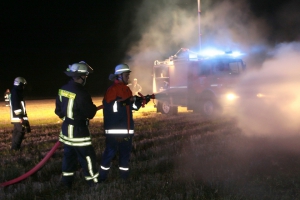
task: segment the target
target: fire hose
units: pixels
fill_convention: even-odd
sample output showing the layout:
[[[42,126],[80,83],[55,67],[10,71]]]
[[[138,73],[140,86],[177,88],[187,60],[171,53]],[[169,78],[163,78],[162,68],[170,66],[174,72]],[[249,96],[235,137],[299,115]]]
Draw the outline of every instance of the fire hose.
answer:
[[[150,102],[150,99],[155,99],[155,95],[154,94],[150,95],[143,96],[140,92],[137,93],[141,96],[139,97],[137,96],[135,97],[142,101],[142,105],[140,106],[145,107],[145,103],[146,105],[149,100]]]
[[[61,142],[57,141],[48,154],[33,168],[32,169],[21,176],[17,178],[11,180],[3,183],[0,183],[0,187],[3,187],[11,185],[19,182],[32,175],[33,174],[43,166],[54,153],[60,145],[60,143]]]
[[[30,176],[36,172],[45,164],[58,148],[60,146],[60,142],[58,140],[46,156],[33,168],[24,174],[19,177],[6,182],[0,183],[0,187],[5,187],[19,182],[25,179]],[[139,97],[142,102],[142,107],[144,107],[147,102],[147,100],[154,99],[156,99],[155,98],[154,94],[150,95],[143,96],[141,93],[137,93],[141,96]],[[98,107],[97,106],[97,110],[103,109],[103,105],[102,105]]]

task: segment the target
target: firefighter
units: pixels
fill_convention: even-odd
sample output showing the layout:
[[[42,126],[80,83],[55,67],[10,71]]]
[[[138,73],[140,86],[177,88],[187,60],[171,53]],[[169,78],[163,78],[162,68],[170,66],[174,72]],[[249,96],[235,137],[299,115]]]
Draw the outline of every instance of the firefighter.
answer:
[[[17,77],[14,79],[13,88],[11,89],[10,102],[10,110],[11,122],[14,126],[14,127],[12,135],[12,144],[11,149],[14,150],[20,150],[21,144],[24,138],[24,137],[26,130],[29,134],[31,131],[26,110],[26,105],[24,99],[24,90],[25,86],[27,83],[24,77]]]
[[[94,70],[86,63],[82,61],[81,62],[72,64],[66,69],[65,74],[72,79],[58,91],[58,95],[56,99],[56,103],[55,114],[59,116],[63,121],[59,137],[59,141],[64,144],[64,153],[62,163],[62,172],[61,185],[70,189],[74,178],[74,174],[77,169],[77,163],[79,162],[82,168],[85,179],[90,187],[96,185],[98,181],[98,169],[96,165],[96,156],[95,151],[92,145],[92,141],[88,126],[89,124],[89,120],[93,118],[98,110],[101,109],[101,106],[97,106],[93,103],[90,95],[84,88],[88,75]]]
[[[131,152],[133,136],[134,136],[134,123],[132,113],[133,110],[139,110],[142,104],[140,101],[134,100],[138,98],[133,97],[132,92],[127,85],[129,80],[130,72],[129,66],[126,64],[120,64],[115,67],[115,73],[110,75],[109,79],[114,82],[107,90],[105,95],[103,99],[103,106],[104,126],[106,139],[105,140],[106,147],[103,153],[100,168],[100,174],[99,181],[102,182],[106,180],[108,175],[109,170],[111,165],[111,161],[118,152],[119,154],[119,169],[120,177],[125,180],[128,178],[129,172],[129,161]]]
[[[128,86],[131,90],[133,94],[134,95],[138,95],[138,93],[142,91],[142,87],[138,83],[136,78],[134,78],[134,80],[133,84],[129,83],[131,84],[128,84]]]
[[[8,89],[7,89],[4,94],[4,96],[5,106],[9,106],[10,105],[9,100],[10,102],[10,96],[9,98],[10,94],[10,90]]]

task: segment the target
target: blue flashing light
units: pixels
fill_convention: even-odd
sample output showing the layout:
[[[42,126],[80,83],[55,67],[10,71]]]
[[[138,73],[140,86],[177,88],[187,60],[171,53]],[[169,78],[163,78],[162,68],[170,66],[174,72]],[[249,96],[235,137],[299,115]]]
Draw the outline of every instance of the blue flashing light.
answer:
[[[203,57],[208,57],[225,56],[238,57],[244,55],[239,51],[229,51],[227,52],[216,49],[208,48],[210,49],[205,49],[200,51],[199,55]]]
[[[235,51],[230,54],[234,57],[237,57],[243,55],[242,53],[238,51]]]
[[[211,57],[218,56],[226,54],[224,53],[226,52],[215,49],[204,49],[206,50],[202,50],[200,53],[200,56],[207,57]]]

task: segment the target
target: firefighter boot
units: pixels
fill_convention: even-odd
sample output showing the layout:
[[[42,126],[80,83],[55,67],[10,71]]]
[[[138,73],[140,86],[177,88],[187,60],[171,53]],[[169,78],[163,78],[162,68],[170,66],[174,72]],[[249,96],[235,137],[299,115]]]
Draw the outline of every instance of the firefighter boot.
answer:
[[[129,176],[129,170],[119,170],[120,178],[124,180],[127,180]]]
[[[100,183],[104,182],[107,178],[109,170],[100,169],[99,173],[98,182],[99,183]]]

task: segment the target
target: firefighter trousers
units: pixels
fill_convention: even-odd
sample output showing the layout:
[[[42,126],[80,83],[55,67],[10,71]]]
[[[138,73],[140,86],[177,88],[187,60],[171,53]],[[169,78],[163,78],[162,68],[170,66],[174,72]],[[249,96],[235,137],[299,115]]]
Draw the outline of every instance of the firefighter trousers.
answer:
[[[111,164],[111,160],[112,160],[118,151],[119,155],[119,169],[120,177],[125,180],[128,178],[129,174],[129,168],[130,156],[132,147],[132,143],[133,135],[129,135],[125,137],[119,138],[116,137],[111,135],[106,135],[106,147],[102,156],[102,159],[100,169],[100,174],[99,181],[105,181],[107,178]]]
[[[21,146],[21,144],[24,138],[25,132],[24,128],[23,128],[21,123],[14,123],[14,129],[12,135],[12,144],[11,149],[14,150],[19,150]]]
[[[74,177],[75,172],[78,170],[78,162],[80,163],[85,179],[88,183],[91,187],[92,185],[98,182],[98,177],[99,175],[97,166],[96,161],[96,155],[94,149],[92,145],[84,146],[71,146],[64,144],[64,154],[62,164],[62,179],[61,181],[67,186],[71,188]]]

